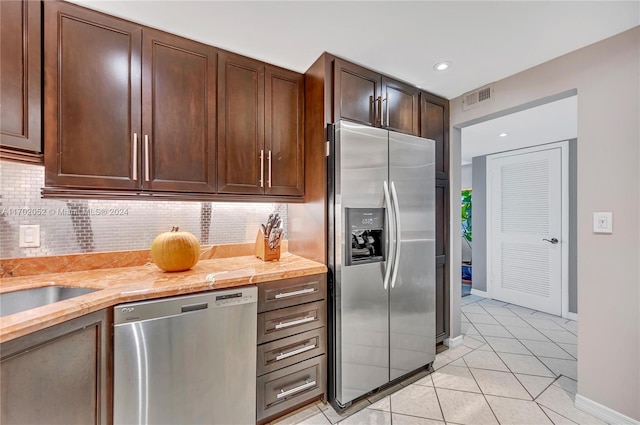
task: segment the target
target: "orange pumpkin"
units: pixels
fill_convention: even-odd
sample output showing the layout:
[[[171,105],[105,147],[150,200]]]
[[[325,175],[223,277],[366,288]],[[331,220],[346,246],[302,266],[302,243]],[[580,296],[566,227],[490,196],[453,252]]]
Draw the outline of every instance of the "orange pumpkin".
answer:
[[[198,239],[192,234],[188,232],[180,231],[178,227],[173,227],[171,231],[162,233],[155,238],[151,246],[151,256],[154,263],[160,268],[166,271],[172,272],[183,271],[190,269],[198,262],[200,255],[200,245]]]

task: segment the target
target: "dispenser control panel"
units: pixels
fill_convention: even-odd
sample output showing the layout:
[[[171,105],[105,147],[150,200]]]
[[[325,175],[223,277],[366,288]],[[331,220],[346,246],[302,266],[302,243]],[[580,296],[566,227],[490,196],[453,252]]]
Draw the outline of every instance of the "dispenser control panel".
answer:
[[[385,261],[386,238],[385,223],[385,208],[345,208],[346,222],[346,231],[347,231],[345,243],[346,247],[346,266],[352,265]]]

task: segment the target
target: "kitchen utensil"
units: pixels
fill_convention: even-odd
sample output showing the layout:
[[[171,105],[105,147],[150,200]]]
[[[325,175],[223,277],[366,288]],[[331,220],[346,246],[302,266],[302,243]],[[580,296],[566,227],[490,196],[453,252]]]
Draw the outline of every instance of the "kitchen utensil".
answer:
[[[274,218],[273,214],[270,214],[266,225],[265,236],[267,238],[268,238],[271,232],[274,222]]]

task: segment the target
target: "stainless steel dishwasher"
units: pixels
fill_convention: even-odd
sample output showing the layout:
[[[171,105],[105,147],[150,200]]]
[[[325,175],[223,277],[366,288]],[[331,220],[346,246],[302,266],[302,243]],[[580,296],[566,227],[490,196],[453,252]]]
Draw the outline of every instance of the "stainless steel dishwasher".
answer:
[[[114,424],[254,424],[256,419],[256,371],[257,287],[244,287],[187,296],[117,305],[114,310]]]

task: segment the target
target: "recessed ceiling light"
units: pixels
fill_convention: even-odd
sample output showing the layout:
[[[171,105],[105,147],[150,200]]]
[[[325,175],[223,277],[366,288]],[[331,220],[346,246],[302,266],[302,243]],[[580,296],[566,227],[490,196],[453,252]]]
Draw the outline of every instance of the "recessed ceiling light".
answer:
[[[509,134],[505,132],[501,133],[500,132],[499,137],[505,137]]]
[[[449,68],[451,64],[451,62],[449,61],[445,61],[437,63],[433,66],[433,68],[434,70],[439,71],[443,71]]]

